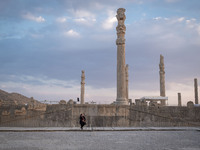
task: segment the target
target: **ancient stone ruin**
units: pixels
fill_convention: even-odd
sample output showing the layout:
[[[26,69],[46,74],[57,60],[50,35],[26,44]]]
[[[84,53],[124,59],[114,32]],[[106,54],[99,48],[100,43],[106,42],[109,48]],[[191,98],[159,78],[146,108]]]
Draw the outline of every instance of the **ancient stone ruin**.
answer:
[[[164,68],[165,70],[164,63],[164,58],[161,54],[160,56],[160,65],[159,63],[160,73],[159,71],[160,75],[160,96],[165,97],[166,96],[165,93],[165,72]],[[166,102],[165,101],[161,101],[161,105],[165,106],[166,104]]]
[[[178,106],[182,106],[181,101],[181,93],[178,93]]]
[[[128,63],[125,68],[126,82],[126,99],[128,102],[129,98],[129,80],[128,76],[129,78],[128,71]]]
[[[84,102],[85,88],[85,74],[84,70],[82,70],[81,81],[81,104],[82,104],[86,103]]]
[[[117,38],[116,42],[117,48],[117,95],[116,104],[123,105],[127,105],[128,103],[126,93],[126,82],[125,65],[126,65],[125,60],[125,36],[126,26],[124,24],[126,18],[125,13],[125,9],[123,8],[119,8],[117,11],[117,15],[116,15],[118,22],[118,26],[116,27],[117,33]]]
[[[9,126],[32,127],[79,127],[79,117],[81,113],[85,113],[87,120],[87,126],[90,127],[129,127],[138,126],[143,127],[154,126],[158,127],[165,126],[200,126],[200,108],[198,105],[198,85],[196,77],[194,80],[195,104],[191,101],[187,102],[187,106],[182,106],[181,99],[181,93],[178,93],[178,106],[167,106],[166,101],[169,99],[166,97],[165,84],[165,74],[164,57],[160,55],[159,71],[160,77],[160,96],[145,96],[139,99],[136,99],[134,104],[129,99],[129,92],[128,88],[129,84],[128,66],[125,62],[125,37],[126,27],[124,23],[126,18],[124,8],[119,8],[116,15],[118,22],[116,29],[117,31],[117,38],[116,42],[117,48],[117,97],[114,104],[88,104],[85,100],[85,71],[82,69],[81,80],[80,104],[76,104],[71,98],[67,103],[65,100],[61,100],[58,104],[41,104],[32,98],[28,102],[30,103],[18,105],[19,103],[12,101],[12,105],[9,105],[0,98],[0,126]],[[9,102],[10,97],[6,97],[6,93],[2,91],[4,98],[5,96]]]
[[[198,104],[198,85],[197,78],[195,78],[194,80],[194,84],[195,98],[195,104]]]

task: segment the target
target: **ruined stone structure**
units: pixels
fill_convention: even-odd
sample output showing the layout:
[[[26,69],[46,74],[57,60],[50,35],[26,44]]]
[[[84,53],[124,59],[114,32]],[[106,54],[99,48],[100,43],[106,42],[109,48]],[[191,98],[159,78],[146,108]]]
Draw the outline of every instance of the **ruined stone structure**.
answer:
[[[128,68],[128,63],[125,68],[126,80],[126,98],[128,102],[129,98],[129,89],[128,91],[129,85],[128,86],[129,81]]]
[[[165,70],[164,63],[164,58],[161,54],[160,57],[160,65],[159,63],[160,72],[159,70],[160,76],[160,96],[166,97],[164,96],[166,96],[165,91],[165,72],[164,68]],[[166,101],[162,101],[161,104],[161,105],[165,106],[166,105]]]
[[[126,98],[126,85],[125,68],[125,36],[126,26],[124,24],[126,18],[125,13],[125,9],[123,8],[119,8],[117,11],[117,15],[116,15],[118,22],[118,26],[116,27],[117,33],[117,38],[116,42],[117,48],[117,95],[116,104],[123,105],[127,105],[128,103],[127,99]]]
[[[6,127],[10,126],[15,127],[79,127],[79,115],[84,112],[87,120],[87,127],[134,127],[138,126],[143,127],[151,127],[155,126],[159,127],[182,126],[193,126],[200,127],[200,108],[191,101],[187,102],[187,107],[183,106],[181,107],[173,106],[161,107],[165,106],[168,99],[165,92],[165,81],[164,58],[161,54],[159,67],[160,69],[160,96],[152,97],[144,97],[140,99],[136,99],[136,103],[131,103],[128,106],[128,65],[125,66],[125,38],[124,38],[126,29],[124,22],[126,18],[124,8],[119,8],[117,11],[118,26],[116,27],[117,33],[117,38],[116,42],[117,46],[117,96],[116,103],[108,105],[104,105],[88,104],[84,102],[85,86],[85,73],[83,69],[81,79],[81,95],[80,95],[81,105],[76,104],[72,99],[67,102],[62,100],[57,104],[37,104],[32,97],[30,103],[21,105],[12,103],[12,104],[3,103],[0,99],[0,126]],[[198,104],[198,90],[197,79],[195,79],[195,103]],[[178,92],[178,106],[181,106],[181,94]]]
[[[67,104],[65,100],[60,100],[59,104],[63,105],[61,104]]]
[[[145,96],[139,99],[135,99],[135,104],[138,106],[163,106],[162,103],[164,101],[168,100],[168,97],[158,96]],[[159,102],[161,103],[158,103]]]
[[[178,93],[178,106],[182,106],[181,99],[181,93]]]
[[[194,85],[195,99],[195,104],[198,104],[198,85],[197,78],[195,78],[194,81]]]
[[[85,74],[84,70],[82,70],[81,81],[81,97],[80,101],[81,99],[81,104],[82,104],[86,103],[84,102],[85,88]]]
[[[188,106],[179,107],[175,106],[159,107],[159,105],[153,105],[149,106],[143,105],[104,105],[86,104],[82,105],[74,104],[57,104],[47,105],[46,110],[32,110],[28,109],[28,107],[23,105],[19,106],[9,106],[5,105],[1,107],[0,112],[0,126],[9,127],[9,126],[16,127],[79,127],[79,119],[80,113],[85,113],[87,121],[86,127],[137,127],[135,126],[144,127],[151,127],[156,126],[160,127],[181,126],[200,126],[200,107],[195,107],[193,102],[188,102]]]

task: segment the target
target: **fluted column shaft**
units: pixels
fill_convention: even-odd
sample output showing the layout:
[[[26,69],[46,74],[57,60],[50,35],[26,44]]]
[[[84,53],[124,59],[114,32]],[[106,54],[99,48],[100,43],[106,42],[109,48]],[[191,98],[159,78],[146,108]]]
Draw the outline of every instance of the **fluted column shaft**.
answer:
[[[86,103],[84,102],[85,88],[85,74],[84,70],[82,70],[81,81],[81,104],[82,104]]]
[[[126,80],[126,98],[128,101],[129,97],[129,92],[128,87],[129,89],[129,85],[128,82],[129,84],[129,80],[128,67],[128,63],[125,68]]]
[[[166,97],[164,96],[166,96],[165,91],[165,72],[164,68],[165,70],[164,63],[164,58],[161,54],[160,57],[160,65],[159,63],[160,73],[159,71],[160,75],[160,96]],[[166,105],[166,102],[165,101],[161,101],[161,105],[164,105],[162,106]]]
[[[116,27],[117,33],[117,38],[116,42],[117,48],[117,96],[116,103],[121,105],[125,105],[128,104],[126,97],[126,86],[125,69],[125,37],[124,39],[125,35],[126,28],[124,24],[126,18],[125,13],[125,9],[123,8],[119,8],[117,11],[117,15],[116,15],[118,22],[118,26]]]
[[[196,77],[194,80],[194,85],[195,99],[195,104],[198,104],[198,82]]]

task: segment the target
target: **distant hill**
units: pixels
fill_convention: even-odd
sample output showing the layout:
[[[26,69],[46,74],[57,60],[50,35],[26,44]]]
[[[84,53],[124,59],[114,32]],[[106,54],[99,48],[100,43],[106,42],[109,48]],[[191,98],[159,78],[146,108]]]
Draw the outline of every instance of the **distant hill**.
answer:
[[[34,101],[35,103],[42,104],[38,101],[33,99],[34,98],[29,98],[20,94],[16,93],[9,93],[4,91],[0,89],[0,106],[1,104],[16,105],[22,105],[30,103]]]

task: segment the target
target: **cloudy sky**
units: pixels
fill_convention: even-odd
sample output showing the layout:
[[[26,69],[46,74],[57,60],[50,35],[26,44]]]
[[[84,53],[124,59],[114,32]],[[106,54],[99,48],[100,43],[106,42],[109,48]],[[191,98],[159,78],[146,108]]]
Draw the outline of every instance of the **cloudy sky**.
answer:
[[[89,102],[94,101],[98,103],[110,103],[116,100],[116,43],[116,31],[117,21],[115,17],[117,9],[121,7],[126,8],[126,63],[129,64],[129,93],[131,99],[140,98],[144,96],[159,96],[159,69],[160,53],[164,56],[165,60],[166,82],[166,94],[169,98],[168,105],[177,105],[177,93],[181,92],[184,106],[190,100],[194,101],[194,78],[200,79],[200,0],[95,0],[0,0],[0,89],[10,92],[17,92],[29,97],[33,96],[35,99],[42,100],[58,101],[62,99],[66,100],[75,99],[80,96],[80,88],[81,70],[85,70],[86,80],[86,88],[85,99]]]

